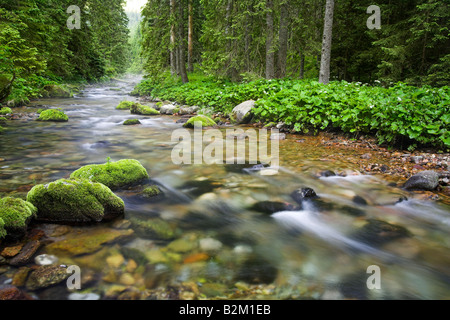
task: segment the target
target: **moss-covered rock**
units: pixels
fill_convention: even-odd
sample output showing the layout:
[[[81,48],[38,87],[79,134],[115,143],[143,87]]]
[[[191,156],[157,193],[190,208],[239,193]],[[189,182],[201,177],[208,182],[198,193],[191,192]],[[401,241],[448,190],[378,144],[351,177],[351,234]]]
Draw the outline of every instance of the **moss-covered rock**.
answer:
[[[42,221],[59,222],[97,222],[119,216],[124,213],[124,202],[112,192],[109,188],[102,184],[92,182],[88,180],[68,180],[62,179],[46,185],[38,185],[31,189],[27,196],[27,200],[38,208],[38,212],[37,219]]]
[[[62,282],[67,279],[70,275],[64,267],[52,265],[53,266],[42,266],[32,272],[27,281],[26,284],[27,289],[32,290],[36,290],[45,288],[53,286],[58,284]]]
[[[46,121],[61,122],[65,122],[70,121],[68,117],[63,111],[55,109],[49,109],[41,112],[39,118],[36,120],[41,121]]]
[[[134,228],[140,233],[144,236],[152,239],[163,240],[169,240],[175,238],[176,234],[176,229],[172,227],[169,223],[162,219],[158,218],[147,219],[143,220],[136,218],[131,220]]]
[[[131,106],[135,103],[134,102],[128,101],[123,101],[115,108],[118,110],[130,110]]]
[[[45,90],[43,95],[48,97],[55,98],[68,98],[73,97],[73,95],[69,89],[66,86],[53,84],[51,85],[47,85],[44,87],[44,91]]]
[[[124,121],[123,125],[128,125],[126,126],[133,125],[138,125],[142,123],[137,119],[130,119],[125,121]]]
[[[138,103],[134,103],[130,108],[132,114],[143,115],[159,115],[160,113],[160,112],[151,107],[142,105]]]
[[[161,194],[162,192],[159,188],[158,186],[154,185],[145,188],[142,193],[143,197],[148,198],[156,197],[157,196]]]
[[[46,248],[48,252],[57,255],[82,255],[96,252],[102,249],[102,247],[106,244],[124,240],[133,237],[134,231],[130,229],[124,230],[118,230],[107,228],[95,228],[86,230],[82,233],[69,235],[65,239],[51,243]]]
[[[4,107],[0,109],[0,115],[3,115],[12,114],[12,109],[8,107]]]
[[[87,179],[91,181],[101,183],[114,190],[123,187],[137,183],[149,177],[146,170],[138,160],[129,159],[126,159],[115,162],[109,162],[105,164],[93,165],[84,166],[71,174],[70,179]]]
[[[8,197],[0,200],[0,217],[4,223],[4,228],[9,235],[16,236],[20,236],[26,233],[29,222],[36,216],[37,210],[35,206],[29,202],[20,199]]]
[[[214,120],[207,116],[203,115],[199,115],[189,119],[183,126],[186,128],[193,128],[200,124],[201,127],[209,127],[216,126],[216,122]]]

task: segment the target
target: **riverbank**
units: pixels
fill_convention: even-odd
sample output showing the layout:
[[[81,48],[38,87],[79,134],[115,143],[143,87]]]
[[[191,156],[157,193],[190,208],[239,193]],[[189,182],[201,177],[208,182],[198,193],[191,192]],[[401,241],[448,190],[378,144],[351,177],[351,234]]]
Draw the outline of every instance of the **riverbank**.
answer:
[[[259,80],[246,83],[233,83],[194,74],[189,83],[183,84],[171,78],[147,79],[141,82],[131,94],[151,97],[199,107],[206,113],[216,113],[233,121],[232,109],[241,103],[251,100],[256,101],[252,108],[253,122],[268,125],[280,125],[287,131],[295,133],[342,132],[356,136],[367,135],[375,137],[378,144],[409,150],[432,148],[438,151],[450,151],[450,134],[449,130],[450,118],[450,88],[414,87],[399,83],[387,88],[379,86],[370,86],[359,83],[333,82],[326,86],[310,80]]]

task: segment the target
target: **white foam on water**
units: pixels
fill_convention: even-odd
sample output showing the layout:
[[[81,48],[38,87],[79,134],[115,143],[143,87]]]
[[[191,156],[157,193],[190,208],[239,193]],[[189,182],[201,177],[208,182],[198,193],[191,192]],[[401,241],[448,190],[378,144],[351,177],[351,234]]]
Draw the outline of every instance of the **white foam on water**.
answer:
[[[342,248],[351,248],[355,249],[382,257],[383,256],[388,257],[388,254],[370,246],[347,237],[338,231],[322,222],[319,217],[318,213],[311,210],[303,210],[299,211],[284,211],[272,214],[272,217],[279,222],[279,223],[287,228],[294,228],[312,234],[333,245]]]
[[[344,181],[354,183],[359,183],[371,181],[374,182],[378,180],[374,176],[366,175],[349,175],[344,177],[340,176],[320,177],[319,179],[324,181],[333,183],[338,184]]]
[[[439,208],[429,201],[409,200],[407,201],[403,201],[394,205],[389,207],[400,210],[404,214],[426,220],[435,223],[443,224],[450,227],[450,212]]]

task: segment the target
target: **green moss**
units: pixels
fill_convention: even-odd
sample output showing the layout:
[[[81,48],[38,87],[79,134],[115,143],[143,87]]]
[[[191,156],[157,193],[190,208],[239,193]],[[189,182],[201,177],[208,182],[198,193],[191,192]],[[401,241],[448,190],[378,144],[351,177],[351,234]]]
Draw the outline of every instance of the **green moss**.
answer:
[[[156,105],[156,107],[161,108],[163,106],[163,102],[157,102]]]
[[[132,114],[145,115],[159,115],[160,113],[160,112],[151,107],[142,105],[138,103],[136,103],[132,105],[130,109]]]
[[[6,130],[4,128],[0,126],[0,134],[1,134]]]
[[[118,110],[130,110],[131,107],[134,103],[130,101],[123,101],[115,108]]]
[[[161,194],[161,191],[158,186],[154,185],[149,187],[148,187],[143,190],[143,196],[147,198],[155,197]]]
[[[46,185],[37,185],[28,193],[27,200],[38,208],[38,220],[57,222],[88,222],[93,221],[98,222],[102,220],[118,216],[124,212],[124,202],[118,197],[107,187],[99,183],[94,183],[87,180],[68,180],[62,179]]]
[[[176,231],[170,224],[163,220],[159,218],[154,218],[152,219],[148,219],[144,220],[138,219],[132,219],[131,221],[134,227],[144,235],[149,238],[161,240],[168,240],[173,239],[176,235]]]
[[[8,120],[4,117],[0,117],[0,124],[5,124],[7,121]]]
[[[4,238],[5,236],[6,238],[7,233],[5,229],[4,228],[5,224],[2,218],[0,218],[0,239]]]
[[[88,179],[94,182],[102,183],[112,189],[116,189],[139,182],[149,177],[145,168],[141,165],[139,161],[130,159],[113,162],[109,162],[105,164],[97,165],[90,165],[83,167],[72,173],[70,177],[72,179]]]
[[[3,115],[12,114],[12,109],[8,107],[4,107],[0,109],[0,115]]]
[[[128,119],[130,120],[126,120],[123,124],[124,125],[138,125],[142,123],[137,119]]]
[[[197,123],[200,123],[201,127],[208,127],[215,126],[216,124],[214,120],[207,116],[203,115],[199,115],[189,119],[183,126],[186,128],[194,128],[194,126],[197,126]]]
[[[267,128],[271,128],[276,127],[277,123],[273,122],[271,122],[269,123],[263,127]]]
[[[43,109],[41,108],[39,109],[38,109],[36,113],[39,114],[40,114],[47,109]]]
[[[20,199],[8,197],[0,200],[0,217],[4,223],[4,229],[10,234],[25,234],[28,224],[36,215],[37,209],[34,205],[29,202]]]
[[[41,121],[47,121],[62,122],[66,122],[70,119],[68,117],[63,111],[54,109],[50,109],[48,110],[42,111],[38,119],[36,120]]]

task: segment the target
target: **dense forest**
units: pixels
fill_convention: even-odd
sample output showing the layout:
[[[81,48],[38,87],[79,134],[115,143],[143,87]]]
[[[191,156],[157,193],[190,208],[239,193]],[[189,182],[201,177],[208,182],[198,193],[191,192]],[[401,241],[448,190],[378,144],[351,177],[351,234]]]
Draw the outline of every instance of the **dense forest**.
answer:
[[[186,59],[188,71],[192,71],[196,65],[209,74],[230,79],[236,81],[255,77],[276,78],[317,78],[319,74],[326,0],[218,0],[149,0],[142,13],[145,17],[142,26],[144,35],[143,48],[146,61],[145,69],[149,74],[156,75],[170,67],[180,75],[185,72],[177,61]],[[373,1],[365,0],[360,1],[340,0],[334,3],[331,57],[331,79],[372,83],[376,80],[386,83],[401,81],[416,85],[430,84],[439,86],[448,85],[450,81],[449,26],[450,10],[448,2],[436,0],[410,0],[394,1],[384,0],[376,2],[381,11],[381,28],[370,30],[366,24],[371,15],[366,12]]]
[[[110,0],[106,6],[101,0],[64,0],[60,1],[42,0],[3,0],[0,9],[0,80],[1,84],[0,101],[5,98],[18,104],[29,98],[39,97],[45,85],[52,83],[65,82],[97,81],[103,78],[125,72],[130,64],[128,19],[123,8],[124,0]],[[80,29],[74,29],[68,28],[68,23],[73,23],[70,16],[76,12],[67,9],[71,6],[77,6],[80,10]]]

